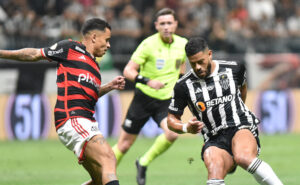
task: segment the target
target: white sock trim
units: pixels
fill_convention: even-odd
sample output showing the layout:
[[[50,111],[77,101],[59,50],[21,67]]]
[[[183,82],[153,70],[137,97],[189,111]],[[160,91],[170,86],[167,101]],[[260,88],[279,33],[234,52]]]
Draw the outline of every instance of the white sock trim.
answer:
[[[211,179],[207,181],[207,185],[225,185],[225,184],[224,180],[216,179]]]
[[[248,167],[247,170],[249,173],[253,174],[257,169],[262,162],[263,161],[257,158],[255,158]]]

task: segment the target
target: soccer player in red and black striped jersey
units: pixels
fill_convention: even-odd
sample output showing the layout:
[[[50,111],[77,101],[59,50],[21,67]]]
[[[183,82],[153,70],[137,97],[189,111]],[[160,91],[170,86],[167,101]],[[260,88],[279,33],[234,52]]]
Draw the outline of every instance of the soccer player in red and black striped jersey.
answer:
[[[252,174],[259,184],[268,185],[282,185],[282,183],[269,165],[265,162],[257,158],[260,148],[257,125],[259,121],[251,111],[247,107],[245,103],[247,91],[246,74],[245,66],[235,61],[230,61],[212,60],[212,52],[209,48],[205,40],[199,37],[194,37],[189,40],[185,47],[186,53],[192,68],[189,72],[184,75],[175,85],[169,109],[168,120],[168,127],[172,130],[178,133],[191,133],[195,134],[201,132],[204,138],[204,145],[202,149],[202,157],[208,172],[208,176],[207,185],[225,185],[224,179],[227,174],[233,172],[238,165]],[[186,125],[181,122],[181,115],[187,105],[195,117],[190,120]]]
[[[100,97],[110,91],[115,89],[120,90],[124,89],[125,83],[124,77],[120,76],[115,77],[111,82],[101,86],[101,79],[100,70],[94,57],[102,57],[110,46],[111,28],[109,24],[101,19],[94,18],[86,21],[83,25],[81,30],[83,37],[81,42],[66,40],[61,41],[49,47],[39,49],[33,48],[26,48],[18,50],[0,50],[0,58],[12,59],[22,61],[36,61],[44,59],[57,62],[57,85],[58,89],[57,100],[55,108],[55,125],[59,138],[64,145],[75,153],[79,161],[89,173],[92,179],[84,184],[103,185],[120,185],[116,175],[116,160],[113,152],[110,146],[106,141],[98,128],[98,124],[93,117],[95,104]]]

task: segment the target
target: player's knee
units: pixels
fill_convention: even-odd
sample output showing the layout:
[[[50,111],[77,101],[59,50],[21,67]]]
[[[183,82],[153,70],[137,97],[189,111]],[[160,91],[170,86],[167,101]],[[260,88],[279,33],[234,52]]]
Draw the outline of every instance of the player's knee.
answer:
[[[124,154],[129,150],[133,143],[132,141],[126,140],[124,141],[122,141],[121,144],[120,142],[118,146],[119,146],[120,151]]]
[[[246,152],[242,152],[242,153],[235,155],[234,156],[234,160],[236,164],[244,168],[248,168],[247,167],[251,162],[255,156],[253,156],[250,154]]]
[[[173,142],[178,138],[178,134],[172,131],[169,131],[165,133],[166,137],[168,141]]]

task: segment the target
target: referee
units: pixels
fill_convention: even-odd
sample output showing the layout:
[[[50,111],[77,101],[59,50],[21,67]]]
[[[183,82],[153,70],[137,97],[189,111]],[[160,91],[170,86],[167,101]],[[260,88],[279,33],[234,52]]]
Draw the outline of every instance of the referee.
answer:
[[[168,129],[166,119],[169,105],[173,88],[180,75],[185,73],[185,67],[186,55],[184,49],[187,40],[174,34],[177,27],[177,22],[175,18],[175,14],[173,10],[165,7],[156,13],[155,29],[159,32],[147,38],[141,43],[133,54],[130,60],[124,70],[124,75],[127,79],[136,83],[135,93],[122,128],[118,143],[112,148],[119,163],[123,156],[129,149],[135,141],[140,131],[149,118],[151,117],[156,121],[157,125],[163,129],[164,133],[158,136],[151,148],[141,157],[136,161],[137,171],[137,181],[139,185],[145,185],[146,170],[151,161],[168,149],[177,138],[177,134]]]
[[[259,153],[260,146],[259,142],[257,124],[260,122],[244,103],[246,99],[247,90],[246,79],[246,71],[244,65],[234,61],[228,61],[212,60],[212,52],[209,48],[205,40],[199,37],[190,38],[185,48],[190,63],[192,68],[188,73],[177,82],[174,88],[173,98],[169,107],[168,124],[169,128],[178,133],[197,133],[201,132],[204,137],[204,145],[202,149],[202,157],[208,172],[208,176],[207,185],[225,185],[224,178],[229,173],[233,173],[237,165],[251,173],[259,184],[268,185],[282,185],[282,183],[268,164],[257,157]],[[188,106],[195,117],[190,120],[187,124],[183,124],[180,119],[186,106]]]

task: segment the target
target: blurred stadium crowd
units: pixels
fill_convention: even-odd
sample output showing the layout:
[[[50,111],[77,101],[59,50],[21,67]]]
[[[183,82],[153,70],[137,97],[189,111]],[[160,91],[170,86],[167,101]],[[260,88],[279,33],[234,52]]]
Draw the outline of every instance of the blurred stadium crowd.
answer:
[[[39,47],[51,44],[58,40],[66,38],[79,39],[79,29],[84,20],[91,17],[98,17],[106,19],[112,26],[113,32],[113,36],[111,42],[112,47],[111,50],[112,54],[130,54],[141,40],[154,32],[153,19],[155,12],[163,7],[170,7],[176,10],[179,23],[177,34],[188,38],[192,36],[199,35],[203,36],[208,39],[209,43],[214,50],[235,53],[255,52],[264,53],[293,52],[300,53],[300,0],[0,0],[0,36],[1,40],[0,47],[8,49],[14,49],[31,46],[32,47]]]

